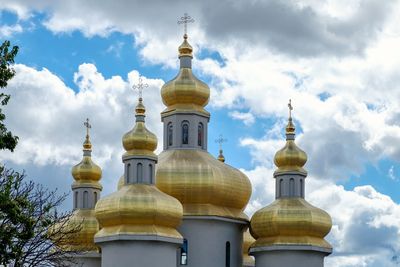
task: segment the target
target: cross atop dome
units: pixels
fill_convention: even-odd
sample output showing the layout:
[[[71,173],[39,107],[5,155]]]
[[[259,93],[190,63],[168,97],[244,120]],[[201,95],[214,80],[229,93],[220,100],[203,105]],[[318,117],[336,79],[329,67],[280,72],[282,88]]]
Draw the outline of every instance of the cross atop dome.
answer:
[[[91,125],[89,121],[89,119],[88,117],[84,123],[83,123],[86,128],[86,136],[89,136],[89,128],[90,130],[92,126]]]
[[[195,20],[190,16],[189,17],[188,13],[184,13],[184,16],[180,18],[181,19],[177,21],[178,25],[183,24],[184,26],[184,37],[187,38],[187,24],[190,23],[194,23]]]
[[[289,109],[289,118],[293,117],[291,116],[291,112],[293,109],[293,107],[291,103],[291,99],[289,99],[288,107]]]
[[[219,144],[219,149],[222,150],[222,144],[228,141],[227,139],[223,138],[223,135],[221,134],[220,133],[219,137],[214,141]]]
[[[147,83],[143,83],[143,80],[141,75],[139,75],[138,84],[135,84],[131,87],[135,90],[138,90],[139,94],[139,100],[143,99],[142,98],[142,95],[143,89],[148,87],[148,84]]]

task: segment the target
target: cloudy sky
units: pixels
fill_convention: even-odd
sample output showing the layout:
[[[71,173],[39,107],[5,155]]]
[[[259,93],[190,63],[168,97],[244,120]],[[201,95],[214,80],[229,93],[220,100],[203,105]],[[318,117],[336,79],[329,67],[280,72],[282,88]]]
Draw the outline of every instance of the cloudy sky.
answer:
[[[331,213],[334,225],[328,238],[334,247],[334,253],[325,260],[328,267],[400,266],[400,53],[400,5],[399,1],[357,0],[234,1],[230,0],[177,1],[104,1],[0,0],[0,37],[20,46],[15,69],[17,73],[6,90],[13,97],[6,109],[7,125],[21,139],[14,153],[0,152],[0,160],[18,170],[25,170],[30,178],[63,192],[70,190],[72,165],[79,163],[85,131],[82,123],[88,116],[92,123],[93,158],[103,169],[104,195],[114,191],[123,170],[121,136],[132,127],[134,121],[133,110],[137,96],[131,88],[141,74],[149,86],[144,92],[148,127],[161,138],[160,112],[164,109],[160,96],[160,87],[177,73],[177,48],[182,40],[183,29],[176,22],[187,11],[196,21],[189,26],[189,41],[195,48],[194,73],[211,86],[211,101],[207,108],[212,114],[209,131],[209,152],[217,156],[218,145],[213,141],[221,134],[229,141],[223,145],[227,163],[243,170],[252,181],[253,195],[246,212],[250,214],[274,199],[273,155],[284,143],[283,129],[287,118],[287,102],[291,97],[294,108],[293,113],[298,132],[297,142],[308,154],[307,200]],[[70,209],[72,202],[64,205]]]

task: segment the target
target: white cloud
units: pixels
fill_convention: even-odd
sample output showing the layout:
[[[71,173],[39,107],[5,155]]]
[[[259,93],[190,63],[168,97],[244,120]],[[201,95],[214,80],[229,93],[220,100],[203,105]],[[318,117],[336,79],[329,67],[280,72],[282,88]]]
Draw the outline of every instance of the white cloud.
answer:
[[[251,125],[255,122],[255,118],[254,118],[253,114],[249,113],[246,113],[237,111],[233,111],[228,114],[234,119],[242,121],[246,126],[250,126]]]
[[[77,87],[77,92],[66,86],[62,80],[46,69],[38,70],[19,64],[15,65],[16,75],[10,82],[6,92],[11,94],[11,99],[5,110],[7,117],[7,126],[20,140],[14,153],[2,151],[0,155],[1,160],[21,165],[35,164],[39,168],[43,166],[71,166],[78,163],[83,155],[81,151],[85,131],[82,123],[88,116],[92,124],[91,136],[93,147],[93,158],[105,171],[103,182],[106,193],[112,192],[119,177],[123,171],[120,158],[123,151],[121,141],[122,135],[134,126],[134,108],[136,104],[137,94],[131,90],[131,85],[137,82],[139,73],[134,70],[129,73],[126,79],[116,75],[106,80],[97,70],[94,64],[81,64],[74,76],[74,81]],[[162,128],[159,115],[163,108],[160,96],[159,90],[163,83],[161,79],[148,79],[144,76],[144,81],[150,86],[143,92],[144,98],[144,103],[147,107],[147,124],[149,129],[161,137]],[[64,181],[67,189],[72,181],[71,177]],[[162,140],[159,140],[158,152],[162,147]],[[60,176],[56,179],[66,179]]]
[[[9,38],[15,34],[17,33],[21,33],[23,30],[22,26],[20,24],[17,24],[13,25],[4,25],[0,26],[0,37],[3,38]]]

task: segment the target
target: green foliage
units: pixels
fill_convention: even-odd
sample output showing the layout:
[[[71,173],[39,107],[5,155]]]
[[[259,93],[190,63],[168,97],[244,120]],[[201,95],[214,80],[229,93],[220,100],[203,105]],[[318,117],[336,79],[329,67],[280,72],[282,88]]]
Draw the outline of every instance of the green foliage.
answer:
[[[68,251],[68,254],[56,245],[61,243],[66,243],[72,235],[80,231],[80,225],[73,229],[67,227],[69,218],[72,216],[72,212],[66,213],[57,213],[56,209],[64,200],[66,195],[57,196],[56,191],[50,191],[39,185],[31,181],[25,181],[26,177],[25,175],[6,168],[0,165],[0,266],[12,266],[16,267],[29,266],[66,266],[73,261],[74,251]]]
[[[10,49],[10,41],[4,41],[0,48],[0,88],[5,88],[7,85],[9,80],[14,77],[15,71],[11,66],[15,63],[14,59],[18,52],[18,46],[14,46]],[[13,135],[10,131],[8,131],[4,123],[6,117],[1,107],[6,105],[10,99],[10,95],[9,95],[0,92],[0,149],[4,150],[5,149],[12,151],[14,150],[16,146],[18,141],[18,137]]]

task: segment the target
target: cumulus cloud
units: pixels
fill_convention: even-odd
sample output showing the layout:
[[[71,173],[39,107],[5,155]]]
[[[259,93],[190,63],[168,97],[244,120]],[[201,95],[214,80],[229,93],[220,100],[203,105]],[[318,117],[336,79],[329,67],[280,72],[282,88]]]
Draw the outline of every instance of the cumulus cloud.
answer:
[[[109,192],[113,192],[114,185],[123,171],[120,157],[123,151],[121,141],[122,135],[134,126],[134,108],[136,104],[137,94],[131,90],[132,83],[137,83],[139,73],[135,70],[131,71],[126,77],[116,76],[106,79],[97,69],[95,65],[85,63],[80,65],[74,76],[75,91],[64,84],[62,80],[47,69],[38,70],[21,64],[15,65],[16,75],[10,82],[6,92],[11,94],[11,99],[5,110],[8,128],[21,139],[14,153],[4,151],[0,153],[0,159],[19,165],[52,166],[69,167],[79,162],[82,156],[81,150],[85,132],[83,122],[86,118],[90,118],[92,125],[91,136],[93,147],[93,159],[106,171],[102,184],[110,184],[104,188]],[[144,98],[144,103],[147,107],[147,125],[156,135],[161,136],[160,112],[164,108],[160,98],[159,90],[163,83],[161,79],[148,79],[144,76],[144,81],[150,86],[143,92]],[[57,177],[65,180],[64,188],[68,188],[72,178]],[[157,147],[161,149],[162,143]]]
[[[137,43],[144,45],[142,54],[152,60],[158,60],[147,51],[153,47],[162,48],[157,44],[162,41],[162,46],[171,45],[171,39],[175,39],[179,29],[173,26],[180,15],[189,10],[198,22],[191,31],[192,36],[202,37],[207,33],[207,42],[201,42],[202,38],[197,38],[198,42],[211,48],[215,42],[224,45],[237,45],[242,48],[247,47],[250,41],[253,46],[266,47],[278,52],[293,56],[308,57],[314,57],[318,55],[332,55],[336,56],[345,55],[362,54],[369,42],[377,37],[395,3],[391,1],[363,0],[350,5],[346,1],[334,4],[330,0],[325,4],[317,4],[313,1],[268,1],[234,2],[229,0],[219,1],[183,2],[175,0],[166,2],[157,0],[144,2],[138,1],[120,1],[116,3],[108,1],[36,1],[16,0],[11,3],[5,0],[2,8],[15,11],[18,15],[27,17],[27,13],[37,11],[47,11],[49,16],[43,24],[54,32],[70,32],[78,29],[88,36],[98,35],[106,36],[112,32],[117,31],[136,35]],[[348,12],[336,12],[343,9]],[[170,58],[176,55],[168,54]],[[151,33],[146,29],[152,29]]]

